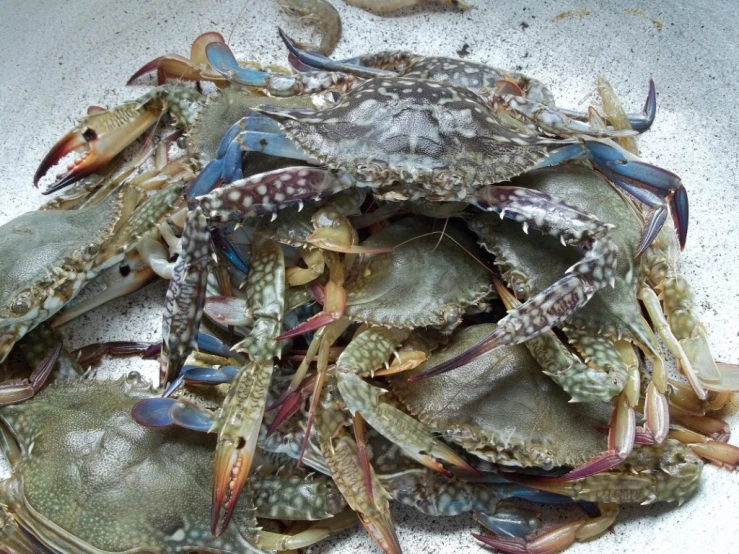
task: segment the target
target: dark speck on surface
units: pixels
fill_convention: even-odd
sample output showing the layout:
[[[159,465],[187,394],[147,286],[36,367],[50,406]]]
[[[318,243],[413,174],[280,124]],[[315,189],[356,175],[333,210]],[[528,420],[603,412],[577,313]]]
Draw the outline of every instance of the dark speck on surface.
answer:
[[[457,50],[457,55],[461,58],[463,58],[469,56],[470,52],[469,48],[469,44],[466,43],[465,42],[461,48]]]
[[[529,27],[529,24],[526,22],[524,21],[519,24],[519,25],[523,32],[524,31]]]

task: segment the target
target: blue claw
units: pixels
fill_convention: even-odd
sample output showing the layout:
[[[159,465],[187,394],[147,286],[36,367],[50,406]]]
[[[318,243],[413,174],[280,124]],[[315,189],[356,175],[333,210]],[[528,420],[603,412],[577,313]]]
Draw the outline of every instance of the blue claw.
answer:
[[[221,173],[221,177],[224,183],[229,184],[242,178],[242,173],[241,162],[242,154],[241,147],[238,141],[234,140],[229,146],[223,159],[223,165]]]
[[[363,78],[382,77],[394,77],[398,75],[393,72],[376,68],[368,67],[355,63],[355,58],[341,61],[337,61],[316,52],[303,50],[298,47],[295,43],[282,29],[278,28],[279,34],[290,53],[301,63],[312,68],[328,71],[333,71],[347,73]]]
[[[221,159],[225,157],[228,149],[243,129],[241,125],[241,120],[231,125],[220,141],[215,154],[215,159]]]
[[[672,197],[671,206],[674,225],[678,232],[678,236],[681,249],[684,249],[686,243],[689,217],[689,208],[687,192],[683,186],[677,189]]]
[[[174,425],[200,432],[208,433],[214,418],[212,413],[191,402],[169,398],[150,398],[137,402],[132,409],[132,416],[136,422],[143,426],[151,428],[162,428]]]
[[[221,254],[227,258],[229,262],[239,271],[247,275],[249,271],[249,262],[244,256],[240,249],[235,246],[231,241],[226,238],[220,230],[217,229],[211,232],[212,240],[216,248]]]
[[[201,352],[209,353],[215,355],[225,357],[231,357],[240,363],[245,364],[248,362],[248,358],[243,354],[233,350],[218,339],[210,335],[200,332],[197,337],[198,349]]]
[[[535,510],[528,509],[523,507],[511,505],[499,505],[494,513],[488,512],[477,512],[474,517],[478,523],[497,534],[506,537],[512,537],[525,538],[535,532],[541,527],[541,523]]]
[[[215,419],[211,412],[193,403],[179,400],[170,409],[169,414],[174,424],[180,427],[199,432],[208,433]]]
[[[281,131],[278,123],[270,118],[256,112],[251,112],[229,128],[222,138],[216,151],[215,158],[207,164],[190,186],[186,197],[191,200],[209,193],[214,189],[222,184],[229,184],[242,178],[242,149],[253,150],[270,154],[274,151],[276,156],[305,158],[305,154],[298,150],[281,135]],[[253,135],[250,140],[244,139]]]
[[[240,369],[235,366],[224,366],[219,369],[194,366],[185,366],[183,374],[184,382],[190,384],[218,385],[232,382]]]
[[[628,159],[618,149],[598,141],[587,141],[585,145],[599,169],[613,182],[644,204],[657,209],[652,215],[646,229],[639,249],[640,253],[651,243],[661,228],[656,226],[657,222],[664,222],[666,215],[659,212],[659,208],[665,204],[661,198],[668,198],[672,209],[672,214],[681,247],[683,249],[687,238],[689,212],[687,194],[679,177],[671,172],[653,165],[638,161]]]
[[[574,143],[559,148],[555,150],[546,158],[535,165],[531,169],[533,170],[545,167],[555,166],[567,161],[574,159],[583,154],[585,149],[582,143]]]
[[[206,50],[206,57],[215,70],[220,73],[231,81],[244,86],[255,87],[267,87],[269,74],[261,71],[248,69],[240,67],[235,57],[229,47],[224,43],[212,43],[207,45]]]
[[[208,194],[220,184],[224,163],[222,159],[216,159],[209,162],[192,183],[187,192],[187,196],[188,200],[193,200],[201,196]]]
[[[254,131],[249,130],[241,133],[239,139],[244,149],[277,157],[288,158],[307,161],[305,153],[297,147],[287,138],[283,135],[277,133]]]
[[[171,426],[173,422],[170,416],[170,409],[177,402],[169,398],[151,398],[142,400],[135,404],[132,409],[132,416],[135,421],[144,427],[155,428],[161,428]]]
[[[632,128],[637,131],[643,132],[649,129],[654,121],[656,113],[656,93],[654,81],[650,78],[648,95],[643,110],[642,114],[629,114],[628,118]]]

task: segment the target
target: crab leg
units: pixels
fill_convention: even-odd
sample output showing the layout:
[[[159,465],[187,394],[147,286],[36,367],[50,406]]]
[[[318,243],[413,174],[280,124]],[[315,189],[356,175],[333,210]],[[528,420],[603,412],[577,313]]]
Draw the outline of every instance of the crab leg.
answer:
[[[332,254],[329,263],[329,279],[325,288],[325,298],[322,311],[296,327],[280,335],[276,340],[280,340],[297,336],[320,328],[340,320],[343,317],[346,306],[346,293],[343,286],[344,280],[344,271],[343,262],[338,255]]]
[[[447,475],[450,473],[438,462],[437,458],[471,473],[477,473],[456,452],[434,437],[428,428],[411,416],[380,399],[386,391],[366,383],[359,375],[370,373],[384,365],[401,340],[407,337],[407,332],[384,328],[370,328],[357,335],[344,350],[338,359],[335,371],[338,389],[352,414],[359,415],[377,431],[393,443],[398,445],[409,456],[429,468]]]
[[[521,484],[541,490],[569,496],[576,500],[599,502],[630,503],[650,504],[656,502],[684,502],[698,487],[703,466],[703,462],[693,453],[691,448],[674,440],[668,440],[659,445],[637,445],[631,454],[617,470],[572,480],[565,478],[548,478],[505,474],[505,478]]]
[[[735,470],[739,465],[739,447],[727,443],[720,440],[713,440],[708,438],[702,433],[689,430],[679,426],[672,426],[668,437],[679,441],[684,444],[689,446],[695,454],[715,465],[722,468],[730,470]]]
[[[88,296],[82,301],[74,304],[68,303],[65,310],[51,322],[52,327],[57,327],[111,300],[131,293],[142,288],[155,280],[157,275],[168,278],[172,275],[165,273],[164,269],[172,270],[172,265],[168,261],[169,254],[159,242],[145,235],[139,242],[138,252],[128,252],[121,262],[105,269],[92,281],[86,285],[83,295],[94,291],[93,296]],[[147,232],[155,223],[163,219],[178,201],[184,187],[184,181],[177,181],[158,191],[146,200],[125,220],[111,243],[106,245],[106,250],[99,257],[115,259],[120,251],[124,251],[137,242],[136,238]]]
[[[587,136],[603,138],[620,137],[629,137],[635,135],[637,131],[629,130],[617,130],[594,127],[582,122],[571,119],[565,115],[558,109],[529,99],[524,96],[516,94],[499,94],[494,92],[484,95],[495,112],[510,114],[527,122],[531,122],[537,131],[551,134],[559,137],[578,136]]]
[[[413,507],[423,513],[433,516],[455,516],[468,512],[474,512],[477,521],[484,521],[486,526],[492,525],[497,532],[511,536],[525,536],[537,530],[541,526],[535,511],[505,502],[506,499],[519,498],[534,502],[557,502],[572,503],[572,499],[505,482],[488,483],[484,482],[469,482],[451,479],[425,468],[414,468],[387,474],[379,473],[379,479],[385,488],[397,502]]]
[[[548,375],[572,396],[572,402],[609,401],[623,390],[629,376],[621,358],[613,356],[609,364],[595,363],[593,368],[587,365],[564,345],[551,329],[526,342],[526,346]],[[517,309],[521,304],[497,276],[493,276],[493,282],[499,296],[508,310]]]
[[[523,223],[525,231],[531,225],[546,233],[559,238],[566,244],[584,246],[588,248],[582,261],[569,268],[565,276],[532,298],[500,320],[494,332],[467,351],[445,362],[425,373],[413,376],[412,381],[440,374],[465,364],[491,350],[500,346],[524,342],[539,335],[565,320],[568,316],[588,301],[598,289],[613,283],[617,253],[615,245],[607,235],[608,227],[595,218],[560,203],[548,195],[533,190],[514,187],[486,187],[469,200],[479,207]]]
[[[388,495],[371,467],[371,474],[369,480],[372,486],[372,494],[368,490],[365,477],[361,469],[361,462],[356,444],[343,428],[344,420],[341,409],[337,406],[329,393],[324,391],[316,419],[316,427],[319,436],[321,448],[335,483],[349,505],[358,515],[364,527],[386,554],[400,554],[401,548],[397,538],[389,508]]]
[[[328,170],[311,167],[293,167],[260,174],[238,181],[199,198],[200,205],[213,223],[238,223],[247,218],[276,212],[281,209],[310,199],[327,197],[351,187],[355,182],[344,174],[338,175]]]
[[[292,552],[309,547],[330,536],[331,533],[343,530],[355,524],[357,520],[356,515],[350,510],[344,510],[343,512],[327,520],[320,521],[312,525],[307,529],[294,535],[271,533],[263,530],[259,531],[259,543],[260,547],[270,551],[288,551]]]
[[[182,250],[172,274],[166,296],[162,332],[162,346],[160,358],[160,382],[162,386],[170,382],[180,370],[190,352],[196,347],[198,330],[202,316],[209,261],[208,251],[210,236],[206,218],[200,208],[196,208],[188,214],[186,225],[188,232],[182,236]]]
[[[607,531],[615,521],[619,510],[617,504],[598,504],[601,515],[588,520],[582,519],[556,526],[530,540],[525,540],[518,537],[506,537],[482,535],[473,532],[473,537],[491,547],[504,553],[519,554],[553,554],[563,551],[577,541],[588,540],[598,536]]]
[[[637,114],[626,114],[631,128],[639,132],[643,132],[649,129],[653,123],[656,115],[656,91],[654,81],[650,78],[648,95],[641,113]],[[560,113],[573,119],[584,120],[588,120],[588,114],[564,108],[559,108]],[[612,121],[609,113],[609,122]]]
[[[85,292],[95,289],[100,288],[100,292],[79,302],[67,304],[64,310],[50,322],[51,328],[56,328],[112,300],[132,293],[143,288],[156,280],[157,276],[149,264],[134,252],[127,255],[123,262],[105,270],[93,281],[84,288]]]
[[[343,182],[331,172],[317,168],[308,167],[278,170],[254,176],[221,188],[199,199],[200,207],[190,213],[183,235],[183,246],[186,242],[194,247],[205,245],[206,255],[209,235],[207,222],[202,214],[206,214],[211,222],[220,223],[239,222],[246,218],[267,213],[272,213],[285,206],[318,196],[328,196],[351,186],[352,182]],[[162,378],[168,381],[176,374],[193,346],[191,342],[196,333],[200,323],[207,274],[205,270],[208,260],[207,256],[198,258],[198,271],[187,270],[187,277],[191,282],[198,278],[198,288],[190,291],[196,294],[185,295],[180,291],[182,276],[188,266],[185,261],[178,261],[181,270],[175,272],[176,278],[170,281],[170,285],[163,329],[163,339],[171,343],[162,350]],[[179,321],[168,322],[176,314]],[[284,195],[293,191],[289,199]]]
[[[684,374],[698,397],[704,400],[707,398],[707,393],[701,383],[697,374],[693,369],[690,361],[671,330],[660,305],[659,299],[654,291],[646,286],[642,286],[639,291],[639,298],[644,304],[656,330],[672,355],[676,357]]]
[[[235,507],[235,503],[250,471],[263,416],[273,368],[273,358],[280,355],[280,344],[272,339],[279,333],[284,305],[285,278],[282,248],[272,240],[256,240],[252,246],[252,270],[248,276],[247,287],[250,292],[248,306],[254,316],[255,324],[248,336],[237,345],[235,349],[248,352],[254,361],[240,370],[236,376],[222,408],[217,414],[211,430],[218,433],[218,441],[215,455],[212,518],[212,533],[217,536],[225,530]]]
[[[244,86],[262,89],[271,96],[284,97],[311,94],[328,90],[335,90],[344,92],[350,88],[356,80],[352,75],[322,71],[290,75],[272,74],[252,69],[247,69],[240,66],[229,47],[222,43],[212,43],[207,46],[206,51],[208,60],[215,70],[231,82]]]
[[[226,41],[219,32],[206,32],[197,37],[192,45],[189,59],[177,54],[168,54],[159,57],[145,64],[130,77],[125,85],[132,85],[139,77],[153,71],[157,72],[157,85],[163,85],[168,78],[187,81],[210,81],[221,87],[226,86],[229,82],[218,73],[214,72],[207,60],[205,53],[206,45],[217,42],[222,43]]]
[[[31,374],[28,379],[7,381],[0,384],[0,406],[5,406],[22,402],[34,396],[43,386],[46,382],[58,359],[62,349],[61,342],[52,351],[34,370]]]
[[[436,459],[440,459],[470,473],[477,473],[455,451],[434,437],[432,432],[422,423],[386,402],[381,401],[379,397],[388,391],[371,386],[355,373],[339,373],[337,381],[339,390],[350,411],[359,414],[377,431],[401,447],[406,454],[425,466],[449,476],[450,474]]]
[[[739,372],[726,365],[717,365],[711,353],[705,329],[695,313],[696,304],[692,288],[686,279],[681,275],[677,266],[679,249],[673,234],[666,229],[644,253],[648,284],[660,295],[656,299],[653,292],[643,294],[649,301],[647,308],[665,314],[668,326],[662,328],[663,339],[668,348],[678,360],[683,371],[697,395],[705,397],[705,389],[720,392],[731,392],[739,390]]]
[[[18,554],[39,552],[39,543],[27,531],[23,529],[12,515],[3,507],[0,511],[0,552],[7,554]]]
[[[618,343],[616,351],[604,338],[582,334],[568,327],[567,333],[585,353],[596,368],[609,368],[608,373],[591,369],[567,349],[553,332],[549,331],[525,343],[531,353],[543,367],[547,374],[573,396],[573,401],[583,401],[583,395],[589,401],[609,401],[616,395],[609,433],[609,450],[569,473],[568,478],[579,478],[607,470],[620,464],[632,451],[635,441],[635,411],[639,398],[639,374],[638,361],[630,344]],[[509,310],[517,307],[521,304],[508,290],[498,278],[494,277],[494,284],[499,295]],[[660,428],[659,432],[660,442],[667,433]]]
[[[538,163],[532,169],[552,166],[586,154],[599,170],[615,184],[641,202],[655,209],[646,223],[641,243],[637,253],[637,258],[655,239],[662,228],[668,209],[663,197],[669,199],[673,220],[680,241],[681,249],[685,245],[688,227],[688,198],[682,182],[678,176],[666,170],[638,160],[630,153],[612,144],[595,140],[588,140],[583,143],[562,147],[552,152],[549,157]]]
[[[550,130],[560,136],[562,131],[573,133],[597,134],[597,130],[580,122],[588,120],[588,115],[580,112],[554,107],[554,102],[550,92],[539,81],[521,76],[517,79],[510,75],[500,81],[506,91],[513,90],[516,94],[501,94],[501,91],[494,91],[490,98],[496,102],[505,104],[526,120],[532,120],[545,130],[550,127],[545,118],[539,116],[535,111],[540,110],[549,117],[555,117],[559,125]],[[390,51],[356,57],[338,61],[316,52],[307,51],[298,44],[280,29],[280,35],[289,52],[301,65],[301,69],[306,68],[346,73],[362,78],[399,76],[404,74],[424,58],[409,52],[399,51]],[[642,114],[626,114],[633,130],[640,132],[648,130],[653,122],[656,114],[656,95],[654,83],[650,78],[649,91]],[[489,68],[490,73],[502,71]]]
[[[34,176],[34,185],[38,185],[39,180],[66,155],[75,151],[82,151],[83,155],[65,174],[45,191],[46,195],[72,184],[86,176],[98,171],[159,120],[165,111],[170,112],[175,118],[178,127],[190,127],[202,101],[202,97],[195,89],[179,86],[156,87],[136,100],[108,110],[93,112],[80,119],[75,127],[54,145],[41,162]]]

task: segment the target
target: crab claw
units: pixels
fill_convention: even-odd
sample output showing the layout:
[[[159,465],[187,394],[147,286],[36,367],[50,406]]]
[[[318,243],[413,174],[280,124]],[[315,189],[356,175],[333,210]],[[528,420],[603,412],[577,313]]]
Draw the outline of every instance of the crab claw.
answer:
[[[629,121],[633,129],[642,132],[648,130],[654,121],[656,114],[656,91],[654,81],[650,77],[648,95],[641,114],[628,114]]]
[[[531,541],[527,541],[517,537],[490,536],[472,533],[473,537],[498,551],[513,554],[553,554],[562,551],[572,545],[577,540],[577,532],[586,524],[586,520],[579,520],[567,523],[555,527]]]
[[[227,527],[236,505],[237,500],[246,482],[251,466],[259,432],[259,426],[255,426],[255,431],[244,439],[239,437],[236,442],[226,437],[220,437],[217,444],[214,461],[214,476],[211,519],[211,531],[214,536],[220,536]]]
[[[382,549],[387,554],[401,554],[402,550],[395,531],[395,527],[389,512],[378,514],[371,518],[358,513],[358,515],[362,524],[368,533]]]
[[[40,390],[47,380],[61,353],[62,347],[60,342],[54,349],[34,370],[28,379],[7,381],[0,384],[0,406],[5,406],[22,402],[30,398]]]
[[[656,224],[656,220],[665,221],[659,209],[665,207],[664,198],[669,202],[681,249],[684,248],[687,238],[689,210],[687,193],[679,176],[662,168],[627,157],[624,152],[609,145],[595,141],[587,141],[586,146],[598,167],[608,178],[639,201],[656,210],[647,226],[639,248],[639,254],[653,241],[662,226]]]
[[[91,174],[98,172],[126,147],[142,134],[157,121],[159,114],[154,110],[139,110],[135,116],[130,115],[131,104],[124,104],[118,108],[92,113],[81,119],[76,127],[59,140],[50,150],[42,160],[34,176],[34,186],[38,185],[39,180],[66,155],[73,152],[83,152],[82,157],[74,162],[66,173],[43,193],[49,194],[70,185]]]
[[[330,58],[318,52],[303,49],[290,37],[280,28],[278,27],[279,34],[289,52],[301,65],[304,69],[313,70],[318,69],[326,71],[348,72],[363,78],[382,77],[394,77],[398,75],[395,72],[366,66],[356,63],[354,59],[337,61]]]
[[[214,82],[218,86],[226,86],[229,82],[219,74],[213,71],[205,55],[205,49],[208,44],[219,42],[224,44],[225,40],[219,32],[206,32],[197,37],[193,43],[191,49],[190,59],[177,54],[167,54],[159,57],[149,62],[136,71],[127,82],[126,85],[131,85],[141,76],[154,71],[157,71],[157,81],[159,85],[163,85],[168,78],[190,81],[196,81],[205,80]]]

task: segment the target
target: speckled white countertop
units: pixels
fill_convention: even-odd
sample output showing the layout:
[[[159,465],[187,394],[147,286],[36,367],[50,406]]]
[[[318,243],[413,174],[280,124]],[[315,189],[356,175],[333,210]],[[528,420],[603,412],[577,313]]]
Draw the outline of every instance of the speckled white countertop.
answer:
[[[694,287],[716,358],[728,362],[739,363],[739,148],[736,141],[739,128],[739,11],[733,1],[681,2],[666,0],[629,4],[591,0],[526,2],[471,0],[478,8],[465,14],[437,7],[407,10],[390,17],[375,16],[333,0],[341,14],[345,33],[335,53],[338,58],[383,49],[408,49],[417,53],[456,56],[466,43],[470,59],[524,72],[549,84],[561,106],[576,107],[593,89],[597,74],[607,75],[628,107],[636,110],[642,106],[650,75],[658,89],[657,120],[640,142],[644,159],[681,174],[690,195],[691,227],[681,266]],[[91,104],[111,106],[141,94],[143,89],[123,85],[139,66],[164,52],[188,53],[191,41],[203,31],[220,30],[239,57],[284,64],[284,50],[275,30],[278,22],[296,36],[307,37],[308,29],[281,16],[273,0],[159,0],[155,2],[86,0],[22,2],[9,0],[0,2],[0,129],[5,137],[0,153],[0,224],[41,204],[44,198],[32,185],[32,175],[45,152]],[[571,552],[629,553],[634,552],[739,553],[739,474],[706,467],[702,489],[679,510],[662,507],[624,509],[613,534],[572,548]],[[68,345],[74,347],[100,340],[158,340],[165,286],[163,282],[145,291],[116,302],[65,327]],[[475,553],[485,551],[468,535],[475,527],[469,518],[427,518],[401,506],[393,509],[405,553]],[[310,551],[314,553],[378,552],[361,528],[352,529]],[[137,366],[139,360],[108,361],[105,366],[126,372]],[[736,404],[726,417],[739,428]]]

